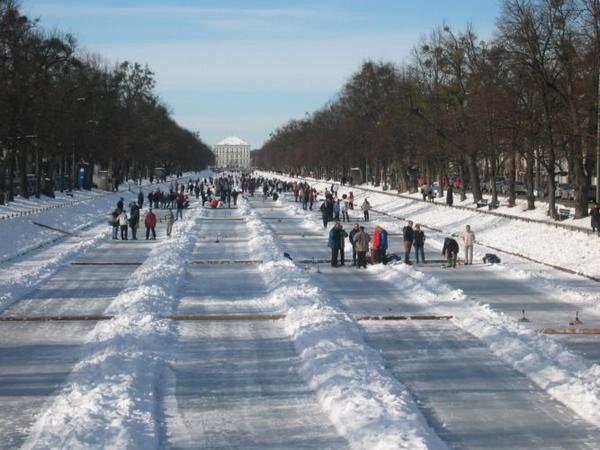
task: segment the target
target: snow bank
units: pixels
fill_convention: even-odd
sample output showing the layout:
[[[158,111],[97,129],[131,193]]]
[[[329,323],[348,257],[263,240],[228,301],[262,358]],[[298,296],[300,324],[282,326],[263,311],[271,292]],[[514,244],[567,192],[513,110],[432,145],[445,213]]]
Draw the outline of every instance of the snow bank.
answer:
[[[454,315],[453,323],[486,343],[495,355],[525,375],[556,399],[596,426],[600,426],[600,367],[571,352],[551,338],[520,325],[513,318],[493,310],[489,305],[478,303],[469,298],[460,290],[455,290],[433,276],[401,263],[369,266],[369,270],[382,279],[394,285],[403,296],[423,305],[424,309],[440,315]],[[409,218],[422,217],[433,212],[424,213],[420,210],[428,207],[421,202],[410,202],[402,206],[403,199],[391,202],[387,196],[374,198],[369,194],[370,203],[387,200],[386,204],[378,205],[392,209],[399,208],[413,211]],[[529,279],[543,287],[556,289],[557,285],[543,276],[512,269],[502,265],[490,266],[490,270],[507,271],[509,275]],[[569,298],[586,307],[597,307],[598,294],[562,289]],[[427,239],[441,249],[442,242],[435,233]],[[440,220],[456,220],[455,210],[444,209],[451,217]],[[315,217],[309,219],[313,228],[319,226]],[[488,220],[499,220],[495,216],[481,215]],[[500,219],[513,225],[523,223],[504,219]],[[456,210],[457,215],[469,214],[468,211]],[[585,236],[581,233],[569,232],[574,235]],[[286,206],[287,211],[294,207]]]
[[[0,281],[0,312],[3,311],[51,276],[58,270],[67,263],[90,248],[94,248],[109,237],[109,231],[103,227],[94,231],[89,237],[80,239],[74,238],[53,249],[60,251],[46,252],[50,254],[36,264],[16,264],[5,268],[7,276]]]
[[[428,203],[387,194],[358,186],[348,187],[339,186],[338,196],[353,190],[356,204],[360,205],[364,197],[368,197],[373,209],[439,229],[448,234],[462,233],[466,224],[470,224],[476,235],[478,243],[528,257],[538,261],[572,270],[580,274],[600,278],[600,265],[597,258],[600,253],[600,239],[596,236],[555,227],[551,224],[534,223],[467,210],[450,208],[436,204]],[[331,186],[331,182],[309,180],[317,189],[322,190]],[[300,178],[292,178],[261,172],[257,172],[266,176],[275,176],[281,179],[298,180]]]
[[[447,447],[428,426],[407,389],[388,372],[380,355],[364,342],[359,328],[353,319],[343,311],[343,307],[329,297],[310,274],[282,257],[284,251],[271,230],[243,200],[240,207],[242,215],[248,217],[251,233],[249,244],[255,254],[266,262],[260,266],[260,270],[270,290],[271,302],[282,304],[287,311],[286,327],[302,360],[301,374],[316,393],[320,403],[340,433],[357,449],[439,449]]]
[[[191,232],[203,210],[193,209],[188,212],[184,221],[176,223],[172,238],[158,242],[145,262],[132,275],[126,288],[118,295],[104,313],[115,316],[112,320],[99,322],[88,337],[84,349],[86,356],[75,367],[61,390],[47,409],[38,418],[24,447],[28,449],[57,448],[157,448],[159,433],[157,419],[156,389],[168,370],[169,349],[177,335],[176,324],[161,317],[173,313],[177,301],[176,292],[184,273],[186,260],[196,241],[195,234]]]
[[[470,299],[460,290],[454,290],[431,275],[416,270],[400,262],[386,266],[380,265],[372,266],[368,269],[395,286],[401,293],[408,294],[411,300],[425,305],[427,309],[439,314],[454,316],[453,323],[487,344],[493,353],[519,371],[527,376],[556,399],[596,426],[600,426],[600,366],[591,364],[584,359],[566,349],[559,343],[544,335],[519,325],[513,318],[493,310],[487,305],[481,304]]]

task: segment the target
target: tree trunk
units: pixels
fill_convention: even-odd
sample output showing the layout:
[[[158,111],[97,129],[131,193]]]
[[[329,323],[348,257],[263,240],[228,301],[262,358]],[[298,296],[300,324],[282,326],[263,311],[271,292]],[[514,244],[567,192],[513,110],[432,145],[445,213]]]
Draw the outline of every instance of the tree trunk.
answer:
[[[511,208],[515,206],[516,200],[515,186],[516,178],[516,158],[517,152],[513,151],[510,156],[509,165],[509,185],[508,206]]]
[[[37,143],[34,143],[35,147],[35,197],[40,199],[41,185],[41,176],[42,178],[41,162],[40,151]]]
[[[588,216],[587,200],[589,187],[590,187],[589,178],[586,174],[584,165],[584,161],[581,152],[580,153],[576,147],[574,156],[572,170],[573,176],[573,182],[575,190],[574,200],[575,204],[575,218],[582,218]]]
[[[547,170],[548,178],[548,201],[549,203],[548,214],[552,219],[557,219],[556,205],[556,201],[555,194],[556,186],[555,175],[556,177],[555,169],[556,159],[552,150],[548,162]]]
[[[10,202],[14,201],[15,189],[14,183],[15,171],[15,160],[14,149],[10,149],[9,152],[8,174],[9,178],[8,185],[8,201]]]
[[[479,179],[476,162],[475,155],[468,153],[466,159],[468,169],[471,181],[471,188],[473,193],[474,201],[475,203],[481,201],[482,197],[481,191],[479,183]]]
[[[6,185],[6,170],[5,161],[1,161],[0,164],[0,205],[4,205],[5,203],[5,199],[6,191],[5,193]]]
[[[463,203],[466,199],[466,183],[465,181],[466,177],[466,173],[465,169],[464,162],[461,162],[460,167],[460,176],[461,180],[460,189],[460,199]]]
[[[537,185],[539,190],[539,183],[536,182],[536,176],[534,168],[535,160],[533,151],[529,150],[525,155],[526,162],[527,168],[527,210],[535,210],[535,186]],[[539,170],[537,175],[539,177]]]
[[[27,182],[27,153],[26,149],[24,145],[22,145],[19,151],[19,158],[18,158],[20,181],[20,195],[25,198],[29,198],[29,192]]]
[[[492,198],[492,204],[494,205],[498,203],[498,191],[496,181],[498,170],[497,161],[494,155],[490,159],[490,183]]]

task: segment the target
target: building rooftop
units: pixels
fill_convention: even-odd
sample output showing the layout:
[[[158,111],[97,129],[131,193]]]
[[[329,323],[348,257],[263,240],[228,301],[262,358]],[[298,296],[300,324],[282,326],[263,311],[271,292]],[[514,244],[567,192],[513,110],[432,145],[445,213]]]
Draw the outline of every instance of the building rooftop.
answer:
[[[231,136],[224,139],[215,145],[221,146],[219,145],[249,145],[248,143],[239,138],[235,136]]]

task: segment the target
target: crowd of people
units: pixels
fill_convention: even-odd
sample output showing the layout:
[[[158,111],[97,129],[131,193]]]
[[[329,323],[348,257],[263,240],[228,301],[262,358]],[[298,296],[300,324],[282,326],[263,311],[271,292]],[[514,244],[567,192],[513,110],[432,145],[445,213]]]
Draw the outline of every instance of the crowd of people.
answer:
[[[273,179],[247,174],[224,174],[218,177],[190,180],[186,183],[174,182],[165,193],[158,187],[146,195],[148,207],[142,220],[146,230],[145,239],[156,239],[156,226],[158,221],[165,221],[167,237],[171,235],[174,222],[183,218],[183,210],[189,206],[189,197],[193,196],[200,201],[203,207],[216,208],[229,208],[237,205],[238,196],[242,194],[253,197],[257,189],[263,193],[263,199],[271,198],[277,200],[282,193],[292,193],[295,202],[301,203],[304,210],[312,210],[319,198],[318,190],[305,182]],[[354,223],[351,230],[347,233],[343,224],[351,221],[350,212],[356,209],[354,192],[339,193],[338,184],[332,184],[330,188],[325,190],[319,209],[324,227],[334,223],[328,234],[328,246],[331,250],[331,267],[346,266],[345,248],[347,238],[352,250],[352,266],[365,269],[368,264],[386,264],[391,260],[402,260],[407,264],[412,264],[411,255],[414,250],[414,261],[418,264],[426,263],[425,252],[426,237],[422,226],[409,220],[402,229],[403,255],[388,255],[388,232],[380,225],[374,225],[372,235],[360,223]],[[136,240],[145,198],[141,189],[136,200],[128,204],[129,214],[125,210],[123,197],[119,201],[111,215],[112,239],[129,239],[128,229],[131,233],[131,239]],[[441,254],[447,258],[447,267],[455,268],[460,248],[457,240],[452,237],[446,237]],[[466,265],[472,265],[475,234],[467,224],[462,237]],[[364,223],[370,221],[371,204],[365,196],[360,206]],[[166,210],[159,220],[157,210]]]
[[[409,220],[402,230],[404,255],[388,255],[388,233],[380,224],[374,227],[372,237],[363,226],[356,222],[348,233],[344,228],[344,223],[351,221],[349,212],[355,209],[355,197],[353,192],[341,193],[337,184],[332,184],[324,193],[319,209],[324,229],[331,223],[335,224],[329,231],[327,244],[331,251],[331,267],[346,266],[345,250],[346,238],[352,248],[352,266],[366,268],[367,264],[385,264],[392,259],[402,260],[407,264],[412,264],[411,255],[414,250],[414,259],[417,264],[426,263],[425,254],[425,245],[426,237],[422,226]],[[319,197],[318,191],[305,182],[261,178],[256,181],[263,186],[263,194],[265,198],[273,195],[275,200],[281,192],[292,192],[295,202],[301,202],[304,210],[313,210],[313,206]],[[452,237],[447,237],[444,243],[442,255],[447,258],[447,267],[455,269],[459,251],[459,243]],[[473,261],[473,251],[475,237],[470,225],[466,225],[462,238],[465,265],[471,265]],[[372,207],[366,196],[360,205],[363,222],[369,222]]]

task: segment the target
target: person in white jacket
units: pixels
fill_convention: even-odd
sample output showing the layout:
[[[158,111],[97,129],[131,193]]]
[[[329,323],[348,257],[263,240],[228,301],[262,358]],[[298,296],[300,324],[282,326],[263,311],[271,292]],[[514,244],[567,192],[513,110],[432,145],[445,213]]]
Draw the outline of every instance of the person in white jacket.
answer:
[[[127,215],[124,210],[122,210],[117,219],[119,223],[121,234],[121,239],[123,240],[127,240],[128,238],[128,219]]]
[[[463,234],[463,242],[465,250],[465,265],[472,265],[473,257],[473,249],[475,241],[475,235],[471,229],[470,225],[466,225],[465,230]]]

